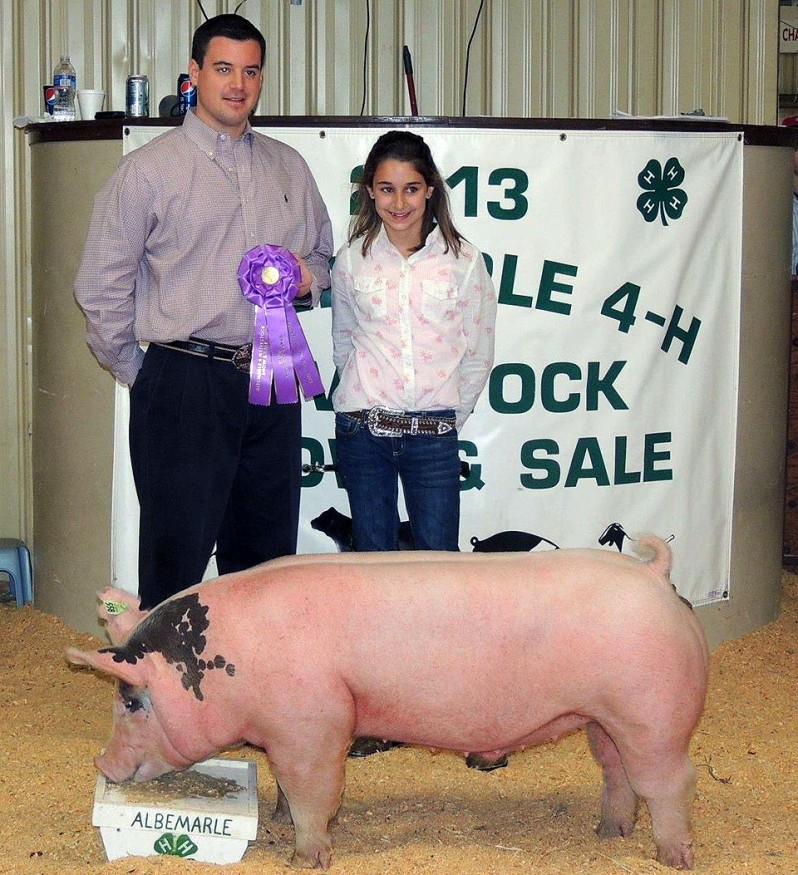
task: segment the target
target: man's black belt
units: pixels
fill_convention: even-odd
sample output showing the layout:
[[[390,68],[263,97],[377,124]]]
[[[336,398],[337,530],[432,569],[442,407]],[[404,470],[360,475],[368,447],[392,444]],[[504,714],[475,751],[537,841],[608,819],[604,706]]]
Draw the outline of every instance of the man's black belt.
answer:
[[[193,355],[211,359],[230,362],[240,371],[249,374],[252,351],[252,343],[247,344],[237,347],[225,344],[204,341],[191,337],[188,341],[180,341],[160,342],[155,345]]]
[[[455,417],[427,415],[422,415],[381,407],[375,407],[367,410],[343,412],[343,415],[357,422],[366,424],[374,436],[399,437],[407,434],[412,435],[443,435],[455,429]]]

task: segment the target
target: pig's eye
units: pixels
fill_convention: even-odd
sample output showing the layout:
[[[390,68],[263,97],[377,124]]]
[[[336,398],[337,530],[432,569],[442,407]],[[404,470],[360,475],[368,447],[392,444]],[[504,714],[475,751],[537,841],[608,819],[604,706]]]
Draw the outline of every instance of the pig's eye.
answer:
[[[119,681],[118,691],[126,708],[131,714],[142,709],[148,710],[150,706],[150,699],[148,694],[144,688],[135,687],[123,681]]]

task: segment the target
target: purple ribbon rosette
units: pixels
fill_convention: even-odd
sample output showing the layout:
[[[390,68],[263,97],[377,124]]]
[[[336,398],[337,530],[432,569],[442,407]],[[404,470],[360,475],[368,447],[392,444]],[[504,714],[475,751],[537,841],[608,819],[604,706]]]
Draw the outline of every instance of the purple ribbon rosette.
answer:
[[[272,382],[278,404],[292,403],[298,401],[297,378],[307,399],[323,393],[324,388],[296,312],[291,303],[296,295],[301,276],[300,264],[291,252],[280,246],[264,244],[249,250],[242,258],[238,272],[238,280],[243,296],[257,306],[250,372],[249,401],[254,404],[270,405]]]

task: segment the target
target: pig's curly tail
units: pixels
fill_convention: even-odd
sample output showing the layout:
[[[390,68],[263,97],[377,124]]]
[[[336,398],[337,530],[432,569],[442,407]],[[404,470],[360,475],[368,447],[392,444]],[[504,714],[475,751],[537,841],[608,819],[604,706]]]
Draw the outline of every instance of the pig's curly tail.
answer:
[[[635,544],[635,551],[639,558],[643,561],[656,573],[668,582],[672,563],[672,555],[668,544],[661,538],[652,534],[640,535]]]

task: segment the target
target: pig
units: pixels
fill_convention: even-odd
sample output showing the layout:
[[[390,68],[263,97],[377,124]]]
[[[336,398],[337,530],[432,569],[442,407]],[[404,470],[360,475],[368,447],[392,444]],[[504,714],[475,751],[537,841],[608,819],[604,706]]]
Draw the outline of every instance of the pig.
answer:
[[[637,542],[649,554],[646,560],[601,549],[564,549],[534,553],[346,553],[285,557],[186,589],[147,613],[133,596],[114,589],[103,592],[101,609],[113,645],[96,651],[67,650],[68,660],[118,678],[112,738],[95,763],[111,782],[144,781],[215,755],[223,748],[247,741],[265,750],[279,789],[274,819],[295,825],[294,865],[327,869],[331,861],[330,822],[341,804],[347,753],[353,737],[371,736],[471,755],[474,762],[497,765],[508,754],[585,727],[590,747],[604,773],[598,835],[627,837],[633,829],[640,798],[649,805],[658,861],[673,868],[691,868],[694,862],[690,812],[696,777],[687,748],[704,706],[709,654],[700,623],[669,582],[671,552],[663,540],[647,535]]]

